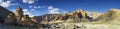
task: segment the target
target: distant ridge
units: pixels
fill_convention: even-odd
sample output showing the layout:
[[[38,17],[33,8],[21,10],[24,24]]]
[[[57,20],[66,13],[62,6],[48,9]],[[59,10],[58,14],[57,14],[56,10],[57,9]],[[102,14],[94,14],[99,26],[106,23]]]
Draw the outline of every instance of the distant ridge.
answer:
[[[91,21],[92,18],[89,17],[86,12],[83,11],[79,9],[77,10],[76,11],[63,14],[48,14],[41,16],[36,16],[37,19],[41,21],[40,22],[44,23],[47,22],[54,22],[58,21],[58,23],[61,19],[62,22],[75,22],[73,23],[77,22],[75,23],[80,22],[87,22]]]

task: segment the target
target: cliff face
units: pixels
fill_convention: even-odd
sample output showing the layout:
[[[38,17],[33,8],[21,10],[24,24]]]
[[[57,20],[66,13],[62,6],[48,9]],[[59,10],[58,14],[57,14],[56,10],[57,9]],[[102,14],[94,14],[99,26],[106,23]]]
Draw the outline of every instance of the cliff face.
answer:
[[[3,23],[9,14],[9,13],[13,13],[9,11],[1,6],[0,7],[0,22]]]
[[[40,23],[44,23],[49,22],[53,20],[56,20],[54,19],[58,17],[56,16],[61,16],[58,14],[48,14],[40,16],[35,16],[33,17],[37,19],[36,20]]]
[[[48,14],[41,16],[36,16],[37,20],[43,20],[38,22],[43,22],[41,23],[45,22],[43,23],[48,22],[55,22],[59,20],[63,20],[63,22],[73,22],[71,21],[75,22],[79,22],[90,21],[90,17],[86,15],[88,14],[87,13],[79,9],[77,10],[76,11],[63,14]]]
[[[91,20],[91,19],[88,15],[87,17],[87,13],[84,11],[79,9],[75,11],[70,13],[68,13],[66,14],[70,16],[69,17],[67,21],[65,22],[77,22],[75,23],[80,22],[86,22]]]

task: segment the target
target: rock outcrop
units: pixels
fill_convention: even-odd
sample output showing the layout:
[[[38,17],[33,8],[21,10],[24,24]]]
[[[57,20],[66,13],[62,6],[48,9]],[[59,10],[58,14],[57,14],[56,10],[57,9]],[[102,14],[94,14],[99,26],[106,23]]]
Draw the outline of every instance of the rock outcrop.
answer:
[[[22,8],[18,7],[15,12],[15,15],[17,19],[17,22],[20,22],[22,18],[23,14]]]
[[[79,9],[74,12],[72,12],[68,13],[69,17],[67,22],[85,22],[90,21],[90,17],[86,15],[88,14],[82,10]]]
[[[38,19],[36,20],[40,20],[37,22],[40,22],[46,24],[46,23],[51,21],[56,20],[57,16],[59,16],[59,14],[45,14],[47,15],[39,16],[34,17]]]
[[[22,18],[22,21],[19,23],[23,26],[33,26],[34,25],[31,19],[28,15],[24,15]]]
[[[3,9],[4,10],[0,9],[1,10],[0,14],[0,18],[1,20],[3,15],[4,17],[2,18],[6,18],[5,19],[1,21],[5,21],[6,24],[13,24],[23,26],[33,27],[35,24],[35,20],[31,21],[33,20],[28,16],[30,15],[23,15],[23,13],[22,8],[18,7],[16,10],[15,14],[13,13],[7,12],[7,11]],[[3,14],[1,14],[2,11]],[[9,13],[8,15],[6,14]]]

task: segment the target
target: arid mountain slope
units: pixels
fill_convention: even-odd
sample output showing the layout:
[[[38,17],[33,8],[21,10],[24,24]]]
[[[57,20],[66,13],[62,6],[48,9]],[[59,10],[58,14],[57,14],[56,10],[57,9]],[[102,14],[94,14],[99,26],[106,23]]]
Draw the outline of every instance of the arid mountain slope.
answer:
[[[48,14],[41,16],[37,16],[35,17],[39,20],[43,20],[38,22],[43,22],[41,23],[45,22],[43,23],[48,22],[55,22],[59,20],[59,21],[62,20],[64,22],[86,22],[91,20],[91,19],[88,15],[87,17],[87,13],[79,9],[73,12],[66,13],[62,14]]]
[[[98,20],[102,22],[108,22],[115,23],[119,23],[120,21],[120,10],[118,9],[111,9],[107,12],[106,12],[98,17],[98,18],[95,19]]]

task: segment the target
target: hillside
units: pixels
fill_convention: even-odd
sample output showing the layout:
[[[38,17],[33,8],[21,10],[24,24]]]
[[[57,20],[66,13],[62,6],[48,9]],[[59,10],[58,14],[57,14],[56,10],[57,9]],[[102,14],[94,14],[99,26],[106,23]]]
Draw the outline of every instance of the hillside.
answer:
[[[4,9],[1,5],[0,7],[0,21],[1,23],[5,21],[4,20],[8,17],[6,16],[10,13],[13,13],[11,12],[5,8]]]
[[[120,24],[119,21],[120,23],[119,19],[120,21],[120,10],[118,9],[111,9],[107,12],[106,12],[95,19],[98,20],[100,21],[98,22],[102,22],[106,23],[104,22],[108,23],[113,24],[111,23],[116,24]]]

